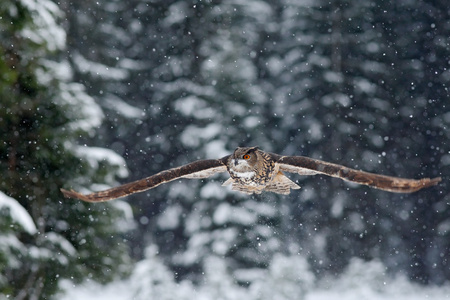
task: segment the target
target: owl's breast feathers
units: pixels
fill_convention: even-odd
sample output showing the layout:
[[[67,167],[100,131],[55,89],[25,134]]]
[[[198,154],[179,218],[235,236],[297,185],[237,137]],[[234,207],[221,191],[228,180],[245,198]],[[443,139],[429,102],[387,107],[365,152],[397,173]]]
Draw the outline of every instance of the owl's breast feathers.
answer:
[[[257,159],[256,164],[246,171],[238,171],[235,167],[234,159],[231,156],[227,164],[227,169],[231,177],[222,185],[232,185],[232,190],[238,191],[249,194],[255,193],[259,194],[263,191],[269,191],[281,194],[289,194],[291,189],[299,189],[300,187],[289,179],[280,171],[278,166],[270,153],[262,152],[264,151],[257,150]]]

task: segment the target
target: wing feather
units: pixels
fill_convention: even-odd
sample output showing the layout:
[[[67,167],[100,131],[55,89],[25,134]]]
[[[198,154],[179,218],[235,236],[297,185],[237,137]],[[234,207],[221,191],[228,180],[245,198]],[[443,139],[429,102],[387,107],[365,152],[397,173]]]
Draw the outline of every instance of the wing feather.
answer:
[[[226,172],[227,170],[225,163],[228,157],[221,158],[223,159],[203,160],[197,161],[175,168],[163,171],[149,177],[106,190],[85,195],[72,190],[70,191],[63,189],[60,191],[68,198],[75,198],[89,202],[102,202],[111,200],[157,187],[158,185],[172,181],[179,178],[203,178],[208,177],[220,172]]]
[[[292,172],[304,175],[309,175],[322,174],[342,179],[348,181],[370,186],[379,189],[391,192],[402,193],[409,193],[417,191],[424,188],[436,185],[441,181],[441,177],[434,178],[410,179],[381,175],[352,169],[341,165],[301,156],[280,156],[277,160],[281,171]]]

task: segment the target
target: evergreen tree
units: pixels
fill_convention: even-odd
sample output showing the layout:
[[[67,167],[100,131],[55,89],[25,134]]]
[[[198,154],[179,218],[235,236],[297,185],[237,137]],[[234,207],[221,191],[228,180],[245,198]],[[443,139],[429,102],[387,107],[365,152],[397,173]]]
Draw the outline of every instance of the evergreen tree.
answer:
[[[382,138],[372,133],[377,111],[376,105],[369,99],[376,96],[376,85],[367,78],[371,76],[370,68],[363,65],[377,64],[368,58],[366,46],[372,44],[377,44],[376,37],[369,24],[371,19],[370,2],[322,2],[309,3],[291,2],[282,11],[280,23],[280,41],[273,51],[279,56],[272,59],[267,72],[273,73],[273,109],[276,113],[277,126],[273,132],[274,139],[280,138],[291,143],[283,145],[285,154],[294,155],[302,154],[326,160],[338,162],[349,166],[378,172],[380,157],[377,153],[382,145]],[[298,237],[297,243],[314,264],[316,272],[325,269],[335,272],[344,267],[348,259],[355,255],[361,255],[360,248],[368,247],[361,238],[365,233],[372,234],[365,226],[359,226],[365,217],[364,209],[371,215],[371,205],[361,206],[359,199],[368,198],[359,190],[344,189],[342,182],[326,178],[315,178],[304,183],[300,182],[303,187],[302,199],[292,196],[290,203],[290,211],[295,218],[287,222],[292,231],[290,235]]]
[[[75,7],[66,9],[72,15],[70,26],[74,41],[83,40],[84,57],[91,57],[95,64],[109,63],[107,49],[112,48],[122,54],[117,65],[129,65],[129,84],[118,83],[112,90],[107,77],[97,82],[78,68],[79,78],[90,81],[86,84],[104,92],[95,96],[98,102],[108,113],[100,143],[110,144],[113,149],[129,158],[131,174],[127,181],[144,177],[168,167],[180,165],[201,157],[217,157],[227,154],[237,146],[247,144],[270,145],[263,135],[257,133],[264,122],[263,108],[267,100],[263,91],[256,85],[259,75],[253,63],[257,55],[254,50],[261,41],[266,23],[272,14],[271,6],[262,1],[227,3],[191,3],[183,1],[159,1],[148,3],[131,1],[123,5],[114,4],[118,11],[126,16],[120,21],[105,14],[105,8],[112,4],[101,5],[88,13],[83,14]],[[270,228],[278,224],[276,203],[260,207],[255,198],[244,202],[236,201],[236,194],[217,195],[219,182],[205,185],[201,182],[189,181],[179,185],[163,186],[149,192],[129,197],[135,206],[143,228],[141,241],[156,240],[170,264],[179,268],[181,273],[195,271],[203,265],[203,256],[213,251],[218,255],[228,257],[236,267],[267,266],[271,256],[281,245]],[[134,42],[123,45],[112,42],[118,36],[97,39],[98,32],[105,33],[103,22],[108,22],[108,29],[121,27]],[[257,244],[262,244],[260,255],[249,255]],[[115,100],[115,104],[108,107],[104,104],[107,97]],[[86,31],[92,31],[93,24],[100,24],[94,32],[87,36]],[[77,43],[72,43],[73,51],[79,52]],[[84,12],[88,8],[82,3],[78,7]],[[152,218],[163,210],[167,211],[158,218]],[[90,48],[101,49],[90,55]],[[164,222],[168,214],[172,220]],[[183,253],[173,258],[174,253]],[[268,201],[275,201],[269,195]],[[197,252],[194,258],[187,258]]]
[[[280,128],[276,136],[287,131],[292,144],[287,147],[288,154],[295,154],[302,148],[303,154],[374,172],[404,176],[425,176],[422,172],[427,165],[426,177],[438,175],[430,171],[433,163],[425,158],[436,159],[437,151],[430,152],[426,146],[428,138],[423,135],[423,128],[428,128],[436,134],[441,131],[430,122],[422,123],[423,127],[412,126],[411,119],[413,115],[423,115],[422,111],[432,109],[434,104],[425,104],[422,93],[411,87],[411,76],[424,76],[423,72],[416,68],[420,58],[411,56],[407,53],[416,47],[417,37],[406,32],[397,34],[395,30],[411,30],[407,24],[414,26],[409,13],[413,8],[405,9],[405,5],[390,4],[382,5],[369,2],[323,2],[310,4],[292,2],[284,11],[283,35],[279,50],[281,58],[275,62],[273,70],[279,72],[274,110],[278,111]],[[408,223],[409,211],[416,211],[425,196],[430,203],[439,197],[430,190],[407,196],[388,194],[373,190],[355,189],[331,178],[305,182],[302,204],[296,199],[291,202],[295,218],[302,226],[291,226],[299,239],[299,244],[315,264],[315,270],[327,269],[333,272],[341,270],[354,255],[367,259],[379,257],[393,269],[398,269],[399,260],[404,270],[415,264],[408,254],[420,241],[406,238],[410,232],[418,233],[413,223]],[[426,216],[416,216],[417,224],[429,223]],[[390,263],[393,251],[397,253],[396,265]],[[429,212],[429,204],[422,207]],[[428,255],[421,252],[420,258]],[[436,224],[429,227],[432,232]]]
[[[114,277],[117,272],[124,271],[122,263],[129,260],[121,233],[127,228],[124,215],[127,210],[119,203],[95,207],[72,201],[63,200],[59,190],[61,186],[89,187],[91,182],[114,184],[113,174],[124,175],[126,171],[121,158],[104,149],[83,147],[73,143],[74,138],[91,133],[101,122],[102,112],[85,92],[83,86],[70,81],[71,70],[67,62],[57,60],[57,54],[65,47],[65,31],[57,24],[62,13],[52,1],[3,1],[0,7],[1,13],[0,66],[1,70],[0,91],[1,104],[0,117],[0,168],[2,175],[0,190],[10,197],[2,196],[10,205],[6,208],[2,205],[1,237],[15,243],[1,248],[2,272],[0,283],[0,294],[17,299],[47,299],[58,290],[58,280],[66,278],[78,281],[88,277],[94,277],[105,281]],[[32,229],[16,225],[25,223],[36,226]],[[28,211],[18,217],[14,211]]]
[[[391,55],[384,58],[391,67],[389,71],[393,77],[383,85],[390,96],[390,102],[395,104],[395,113],[389,117],[397,121],[391,136],[402,144],[402,149],[397,149],[396,158],[408,161],[401,166],[402,170],[413,170],[417,174],[433,174],[446,175],[445,160],[448,120],[445,116],[448,111],[448,81],[446,77],[448,60],[450,53],[448,45],[450,28],[447,23],[450,18],[449,11],[441,4],[431,1],[420,1],[416,3],[392,3],[376,7],[380,32],[386,42],[386,47]],[[400,231],[404,252],[400,254],[408,258],[400,266],[407,270],[412,279],[424,283],[430,282],[441,283],[449,276],[446,259],[441,255],[449,251],[448,236],[442,234],[441,227],[449,220],[443,215],[442,203],[446,201],[440,189],[433,189],[409,196],[410,201],[396,204],[396,213],[388,212],[392,209],[387,203],[382,203],[387,216],[391,216],[391,221]],[[396,22],[389,21],[394,15]],[[388,243],[392,247],[399,247]],[[383,261],[389,261],[383,257]]]
[[[238,145],[259,145],[268,150],[270,144],[262,133],[265,122],[263,110],[268,99],[257,85],[259,73],[255,65],[256,49],[265,31],[265,23],[272,18],[272,8],[263,1],[238,1],[233,3],[224,2],[186,7],[178,1],[169,8],[169,12],[180,10],[183,16],[196,16],[175,25],[189,32],[188,41],[197,47],[189,50],[199,54],[193,62],[196,66],[186,69],[179,80],[174,73],[172,82],[158,84],[165,89],[157,99],[166,104],[165,109],[170,117],[160,122],[177,122],[176,131],[171,133],[170,145],[190,150],[190,157],[186,158],[184,154],[174,152],[171,164],[178,165],[200,157],[215,158],[228,154]],[[196,272],[203,267],[205,258],[213,255],[225,260],[233,272],[242,268],[267,267],[273,254],[283,250],[278,236],[279,212],[276,198],[272,194],[261,197],[244,197],[235,193],[224,192],[219,184],[225,179],[221,177],[215,182],[204,183],[188,181],[180,183],[179,187],[172,186],[169,194],[171,203],[156,221],[160,229],[155,238],[161,246],[161,252],[170,254],[171,264],[176,267],[179,274],[189,273],[196,279]],[[190,54],[181,52],[170,59],[177,61],[189,61],[183,57]],[[203,24],[209,24],[206,32]],[[168,13],[168,18],[174,17]]]

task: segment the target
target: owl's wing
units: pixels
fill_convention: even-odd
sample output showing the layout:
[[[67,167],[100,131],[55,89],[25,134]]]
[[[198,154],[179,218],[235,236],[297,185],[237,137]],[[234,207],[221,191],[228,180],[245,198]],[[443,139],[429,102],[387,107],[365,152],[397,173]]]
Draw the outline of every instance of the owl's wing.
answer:
[[[409,193],[417,191],[424,188],[436,185],[441,181],[441,177],[434,178],[413,179],[409,179],[380,175],[353,169],[344,166],[323,161],[301,156],[279,156],[277,159],[277,163],[281,171],[297,173],[301,175],[311,175],[322,174],[342,179],[348,181],[370,186],[379,189],[391,192],[402,193]]]
[[[212,160],[200,160],[175,168],[163,171],[149,177],[106,190],[85,195],[72,190],[70,191],[63,189],[60,191],[68,198],[75,198],[89,202],[102,202],[111,200],[147,190],[155,187],[161,184],[166,183],[181,178],[206,178],[218,173],[227,171],[226,164],[228,156],[224,157],[224,158]]]

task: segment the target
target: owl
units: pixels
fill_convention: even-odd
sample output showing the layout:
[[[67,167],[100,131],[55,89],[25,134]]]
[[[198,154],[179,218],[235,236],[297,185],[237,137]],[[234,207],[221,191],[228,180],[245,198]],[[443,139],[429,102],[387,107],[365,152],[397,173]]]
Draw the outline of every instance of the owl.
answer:
[[[256,147],[239,147],[230,155],[217,159],[200,160],[178,167],[163,171],[149,177],[106,190],[85,195],[77,192],[60,189],[65,197],[79,199],[89,202],[101,202],[111,200],[157,187],[158,185],[182,178],[195,179],[206,178],[218,173],[228,172],[230,178],[223,183],[224,186],[231,185],[231,189],[248,194],[259,194],[265,191],[286,195],[290,193],[291,189],[300,189],[300,186],[286,176],[284,172],[295,173],[302,175],[326,175],[390,192],[403,193],[409,193],[438,184],[442,178],[407,179],[376,174],[357,170],[340,165],[302,156],[284,156],[263,151]]]

